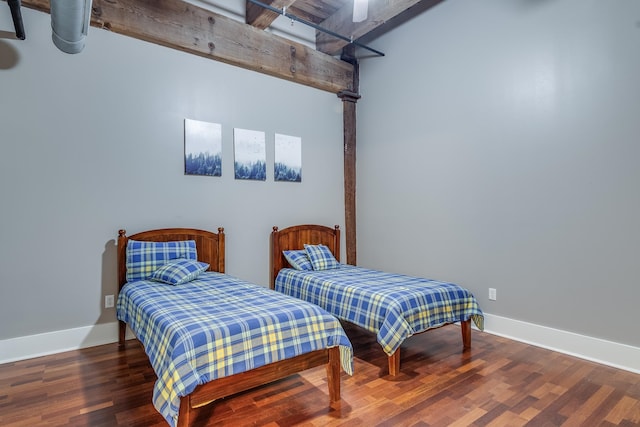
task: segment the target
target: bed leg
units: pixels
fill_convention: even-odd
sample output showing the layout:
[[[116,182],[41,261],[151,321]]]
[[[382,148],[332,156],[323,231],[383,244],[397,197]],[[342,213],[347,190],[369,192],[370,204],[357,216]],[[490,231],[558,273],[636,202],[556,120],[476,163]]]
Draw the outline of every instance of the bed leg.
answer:
[[[399,374],[400,370],[400,347],[398,347],[394,353],[392,355],[388,356],[388,364],[389,374],[392,376],[396,376]]]
[[[340,357],[340,350],[337,346],[328,349],[328,362],[326,368],[327,372],[328,388],[330,398],[330,402],[336,402],[340,400],[340,374],[341,370]]]
[[[122,349],[125,347],[126,324],[126,323],[122,321],[119,321],[119,348]]]
[[[463,349],[470,349],[471,347],[471,319],[467,319],[469,320],[463,321],[461,323],[461,329],[463,344]]]
[[[189,396],[184,396],[186,397],[181,397],[180,401],[180,405],[176,427],[188,427],[190,423],[191,409],[190,404],[190,400]]]

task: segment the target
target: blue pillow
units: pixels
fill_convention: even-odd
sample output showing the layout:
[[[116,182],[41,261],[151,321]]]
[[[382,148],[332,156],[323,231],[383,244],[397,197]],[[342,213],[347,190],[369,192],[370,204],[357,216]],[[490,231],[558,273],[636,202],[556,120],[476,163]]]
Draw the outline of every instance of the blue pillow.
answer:
[[[313,270],[313,268],[306,251],[304,250],[288,250],[283,252],[284,256],[292,267],[297,270],[303,270],[308,271]]]
[[[192,260],[184,259],[176,259],[170,261],[159,268],[150,276],[152,280],[174,285],[179,285],[196,279],[201,273],[209,268],[209,264]]]
[[[195,240],[162,242],[138,241],[129,239],[127,244],[126,255],[126,278],[127,282],[147,279],[160,267],[171,260],[180,258],[192,260],[197,260],[197,253]]]
[[[323,270],[336,269],[340,267],[339,262],[335,258],[328,247],[322,244],[316,245],[310,245],[304,244],[305,250],[308,256],[313,269],[314,271]]]

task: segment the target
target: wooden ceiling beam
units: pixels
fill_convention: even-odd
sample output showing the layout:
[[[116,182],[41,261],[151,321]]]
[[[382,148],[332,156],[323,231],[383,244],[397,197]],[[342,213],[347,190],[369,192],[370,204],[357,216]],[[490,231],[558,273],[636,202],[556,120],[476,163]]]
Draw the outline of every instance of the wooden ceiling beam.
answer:
[[[276,18],[280,16],[279,14],[248,1],[246,1],[246,23],[260,29],[265,29],[271,25]],[[278,9],[289,8],[296,0],[261,0],[262,3],[266,4]]]
[[[353,65],[315,50],[307,46],[261,30],[180,0],[93,0],[91,24],[96,27],[204,57],[291,81],[336,94],[353,88]],[[49,0],[22,0],[23,6],[50,13]]]
[[[378,0],[369,2],[368,16],[365,21],[358,23],[352,22],[353,8],[353,4],[349,2],[335,13],[321,23],[322,27],[335,33],[351,38],[355,40],[383,25],[389,20],[422,1],[423,0]],[[334,37],[321,31],[316,31],[316,49],[330,55],[337,55],[349,42]]]

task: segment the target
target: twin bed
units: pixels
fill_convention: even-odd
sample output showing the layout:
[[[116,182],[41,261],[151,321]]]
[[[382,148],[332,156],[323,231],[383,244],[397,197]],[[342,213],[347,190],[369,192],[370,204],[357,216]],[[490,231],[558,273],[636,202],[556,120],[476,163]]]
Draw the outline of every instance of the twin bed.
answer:
[[[474,297],[468,290],[453,284],[365,269],[340,263],[340,229],[317,225],[299,225],[280,230],[274,226],[271,235],[271,290],[225,274],[225,234],[221,227],[217,233],[189,228],[171,228],[146,231],[128,236],[120,229],[118,240],[118,274],[119,292],[116,311],[119,322],[119,344],[124,347],[127,324],[141,342],[158,377],[153,392],[153,404],[171,426],[185,427],[189,425],[193,410],[221,398],[318,366],[326,365],[330,402],[340,400],[340,370],[353,374],[353,352],[350,342],[339,321],[347,321],[377,334],[378,341],[387,354],[390,375],[398,375],[400,367],[400,345],[409,336],[443,325],[460,322],[464,349],[471,346],[471,320],[482,330],[483,315]]]
[[[193,410],[216,400],[290,375],[317,366],[326,365],[329,394],[331,402],[340,400],[340,366],[351,375],[353,365],[351,345],[338,320],[319,307],[225,274],[225,234],[221,227],[217,233],[185,228],[174,228],[147,231],[129,236],[121,229],[118,239],[118,270],[119,292],[117,304],[117,317],[120,322],[119,343],[124,346],[127,324],[142,344],[158,377],[154,387],[153,404],[170,426],[185,427],[189,425]]]
[[[389,375],[396,376],[400,369],[400,346],[405,339],[415,334],[445,325],[459,322],[461,326],[463,346],[467,350],[471,345],[471,320],[479,329],[483,329],[483,314],[474,296],[465,288],[449,283],[361,268],[340,263],[340,231],[338,225],[332,228],[319,225],[297,225],[280,230],[274,226],[271,236],[271,288],[288,295],[319,305],[338,318],[356,325],[377,334],[377,340],[388,357]]]

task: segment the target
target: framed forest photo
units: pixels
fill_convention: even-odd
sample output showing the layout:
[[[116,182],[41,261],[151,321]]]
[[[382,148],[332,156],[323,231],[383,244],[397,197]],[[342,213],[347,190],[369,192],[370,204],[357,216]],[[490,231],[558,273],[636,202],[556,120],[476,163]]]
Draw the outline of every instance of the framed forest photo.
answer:
[[[301,141],[300,137],[291,136],[279,134],[275,134],[275,139],[274,181],[301,182],[302,170],[301,164],[302,160]]]
[[[234,146],[235,160],[234,167],[236,179],[249,180],[266,180],[266,152],[265,133],[261,131],[257,131],[234,128]]]
[[[220,177],[222,173],[222,128],[220,124],[187,119],[185,119],[184,126],[185,137],[184,138],[184,153],[185,175],[199,175]]]

